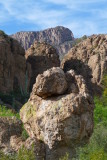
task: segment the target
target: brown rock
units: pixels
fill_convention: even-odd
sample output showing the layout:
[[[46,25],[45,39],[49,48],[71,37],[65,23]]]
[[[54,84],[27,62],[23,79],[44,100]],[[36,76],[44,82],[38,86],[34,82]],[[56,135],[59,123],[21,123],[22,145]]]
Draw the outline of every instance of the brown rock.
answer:
[[[20,89],[20,88],[24,91],[25,89],[26,73],[28,74],[27,76],[29,77],[30,71],[28,68],[31,66],[27,65],[29,66],[26,65],[26,60],[24,56],[25,55],[25,51],[24,50],[17,41],[13,39],[8,37],[4,32],[0,32],[0,92],[5,93],[10,93],[12,91],[16,91]],[[28,79],[28,84],[29,82],[29,78]]]
[[[97,92],[97,94],[100,90],[98,89],[102,86],[99,84],[101,84],[104,74],[107,74],[107,35],[94,35],[92,36],[91,36],[74,47],[72,48],[64,58],[62,62],[61,66],[64,70],[65,72],[71,69],[73,69],[75,70],[77,74],[82,74],[85,79],[87,83],[89,89],[93,89],[92,92]]]
[[[10,146],[16,153],[24,144],[24,142],[23,142],[21,137],[16,135],[14,135],[10,137]]]
[[[22,138],[17,136],[12,136],[10,140],[10,146],[14,152],[18,152],[20,148],[24,147],[29,150],[33,149],[34,150],[35,158],[37,154],[38,156],[39,157],[35,159],[37,160],[42,160],[45,156],[45,150],[44,146],[42,142],[40,143],[37,139],[33,138],[31,138],[29,137],[26,141],[22,141]]]
[[[43,147],[44,145],[45,147],[45,152],[44,150],[45,157],[43,157],[47,160],[59,160],[60,157],[65,155],[66,152],[68,152],[71,160],[74,153],[77,146],[87,142],[92,133],[93,129],[93,112],[94,104],[92,99],[88,92],[85,81],[84,80],[82,76],[78,75],[77,76],[73,70],[71,70],[65,74],[67,81],[70,88],[66,92],[66,94],[48,97],[49,98],[44,99],[36,95],[36,92],[33,90],[30,98],[28,102],[24,105],[20,111],[20,116],[22,121],[23,121],[25,128],[30,136],[32,138],[33,138],[37,139],[40,144],[42,140]],[[36,158],[38,158],[38,154],[36,154]],[[51,74],[50,77],[52,76]]]
[[[10,147],[10,142],[11,136],[15,135],[20,136],[22,132],[22,124],[20,120],[18,120],[14,117],[10,118],[4,117],[0,117],[0,149],[6,153],[10,151],[11,150]]]
[[[56,67],[58,67],[60,64],[59,57],[57,53],[56,48],[55,50],[52,46],[45,43],[36,42],[31,46],[32,47],[28,49],[26,53],[26,58],[28,63],[29,62],[31,64],[32,72],[31,80],[30,85],[30,89],[31,91],[32,87],[36,80],[37,75],[42,73],[48,69],[49,69],[55,66]]]
[[[33,92],[37,95],[41,97],[44,97],[45,95],[45,98],[52,95],[56,95],[60,94],[59,95],[64,93],[67,89],[67,83],[65,75],[63,71],[63,70],[58,67],[56,68],[54,67],[46,71],[42,74],[38,75],[36,79],[36,82],[33,87]]]

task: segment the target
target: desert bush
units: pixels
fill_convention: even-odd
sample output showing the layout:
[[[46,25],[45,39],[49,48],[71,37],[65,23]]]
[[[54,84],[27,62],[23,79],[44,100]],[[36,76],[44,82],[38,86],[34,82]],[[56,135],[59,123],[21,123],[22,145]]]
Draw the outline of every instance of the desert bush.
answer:
[[[65,156],[60,158],[59,160],[68,160],[69,156],[69,154],[67,152]]]
[[[94,132],[91,138],[90,137],[89,145],[88,143],[85,147],[77,149],[77,158],[75,160],[98,160],[96,159],[101,160],[106,160],[107,158],[107,128],[106,128],[102,125],[98,125],[94,130]]]
[[[86,146],[78,148],[77,151],[77,156],[75,160],[107,160],[107,75],[105,75],[102,84],[104,89],[104,93],[103,91],[102,97],[95,97],[94,100],[95,104],[94,115],[94,122],[95,124],[94,131],[91,138],[90,139],[89,144],[86,145]]]
[[[35,160],[35,156],[33,146],[32,146],[31,150],[26,149],[24,146],[18,151],[18,153],[17,154],[9,156],[10,155],[6,155],[2,152],[0,152],[0,160]]]
[[[32,146],[33,147],[29,150],[27,149],[23,146],[18,152],[16,159],[17,160],[35,160],[34,148],[33,150],[34,147]]]
[[[7,109],[6,106],[2,105],[0,105],[0,117],[11,117],[15,116],[16,118],[20,119],[19,113],[14,113],[11,109]]]
[[[29,136],[27,132],[24,127],[25,126],[22,126],[22,130],[23,128],[21,136],[23,141],[25,141]]]
[[[0,30],[0,36],[1,36],[6,38],[7,36],[4,31]]]
[[[76,38],[72,44],[72,48],[73,47],[84,40],[88,38],[85,34],[84,36],[80,38]]]

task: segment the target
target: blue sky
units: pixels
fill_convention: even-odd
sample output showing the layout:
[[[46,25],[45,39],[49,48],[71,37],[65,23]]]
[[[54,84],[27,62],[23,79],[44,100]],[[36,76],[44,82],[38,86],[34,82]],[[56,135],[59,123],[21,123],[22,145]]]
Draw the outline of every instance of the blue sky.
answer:
[[[75,37],[80,37],[86,34],[87,35],[103,33],[107,33],[107,0],[0,0],[0,30],[4,30],[7,34],[12,34],[19,31],[37,31],[52,27],[59,26],[63,26],[68,28],[71,29]]]

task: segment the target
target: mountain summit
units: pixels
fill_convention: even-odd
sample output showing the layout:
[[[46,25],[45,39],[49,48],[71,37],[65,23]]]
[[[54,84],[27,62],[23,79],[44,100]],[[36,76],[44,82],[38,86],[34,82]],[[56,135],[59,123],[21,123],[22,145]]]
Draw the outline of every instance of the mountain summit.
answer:
[[[26,32],[24,31],[18,32],[15,34],[11,35],[11,37],[19,41],[19,42],[24,48],[26,50],[35,42],[33,41],[44,42],[44,41],[50,44],[56,48],[58,50],[60,58],[64,55],[71,49],[74,38],[72,31],[67,28],[60,26],[58,26],[54,28],[50,28],[42,31],[30,31]]]

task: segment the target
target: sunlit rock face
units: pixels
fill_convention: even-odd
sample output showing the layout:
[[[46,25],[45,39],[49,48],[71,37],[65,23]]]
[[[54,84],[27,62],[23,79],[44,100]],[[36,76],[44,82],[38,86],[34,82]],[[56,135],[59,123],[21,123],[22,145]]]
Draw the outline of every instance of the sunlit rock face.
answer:
[[[35,31],[23,32],[19,32],[10,36],[13,38],[14,38],[19,41],[19,42],[24,48],[26,50],[31,47],[32,44],[36,41],[41,42],[45,42],[52,45],[53,46],[57,49],[60,59],[62,59],[63,56],[71,49],[72,45],[72,44],[74,41],[74,37],[72,31],[67,28],[60,26],[58,26],[54,28],[50,28],[42,31]]]
[[[24,124],[25,128],[29,134],[31,138],[37,139],[39,144],[41,144],[44,149],[42,154],[39,149],[36,153],[36,157],[38,160],[42,160],[43,156],[47,160],[59,160],[60,157],[65,155],[67,151],[69,153],[69,157],[71,160],[75,153],[75,149],[78,145],[82,145],[83,143],[87,143],[93,131],[93,112],[94,104],[92,98],[89,93],[86,85],[85,81],[81,75],[77,75],[73,70],[67,71],[69,72],[64,73],[63,70],[57,67],[55,67],[46,71],[42,74],[37,76],[36,82],[33,88],[29,101],[24,105],[20,111],[20,115],[21,119]],[[61,93],[57,92],[57,88],[60,88],[63,79],[63,83]],[[62,78],[58,81],[58,77]],[[48,87],[47,82],[49,85]]]
[[[107,35],[92,35],[85,40],[78,44],[69,51],[67,55],[65,55],[61,64],[61,66],[65,72],[71,69],[74,69],[77,74],[81,74],[83,76],[87,83],[88,89],[92,92],[90,93],[100,94],[101,88],[101,83],[103,78],[106,73],[107,75]]]

